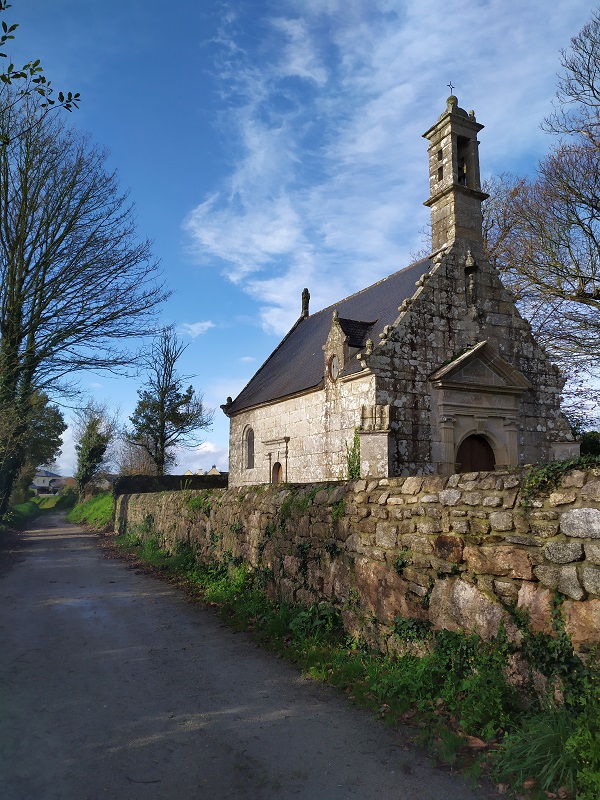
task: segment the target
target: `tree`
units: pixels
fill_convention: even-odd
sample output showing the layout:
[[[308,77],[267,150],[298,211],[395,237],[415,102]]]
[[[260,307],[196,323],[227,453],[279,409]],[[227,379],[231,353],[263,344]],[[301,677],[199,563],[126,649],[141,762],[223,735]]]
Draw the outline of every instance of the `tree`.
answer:
[[[560,54],[564,74],[559,78],[556,109],[544,122],[545,129],[561,138],[538,164],[537,173],[532,179],[507,175],[497,176],[484,189],[492,196],[484,205],[484,233],[489,257],[502,274],[505,284],[513,291],[522,311],[531,323],[537,337],[570,380],[570,399],[576,414],[589,409],[591,400],[598,402],[597,392],[589,389],[590,379],[599,378],[600,348],[600,11],[595,11],[589,23],[571,41],[571,47]]]
[[[15,90],[10,96],[9,105],[15,104],[24,98],[33,95],[37,97],[43,110],[42,117],[54,109],[63,108],[69,112],[78,107],[80,97],[79,93],[59,91],[56,96],[51,82],[46,77],[39,59],[28,62],[19,69],[15,69],[14,64],[9,63],[6,69],[0,73],[0,80],[2,84],[13,86]],[[1,24],[0,43],[0,58],[7,58],[7,53],[3,52],[6,44],[10,41],[15,39],[14,32],[20,25],[14,23],[10,25],[3,20]],[[6,147],[25,131],[12,130],[11,138],[4,134],[0,138],[0,147]],[[12,6],[6,0],[0,0],[0,14]],[[5,109],[0,107],[0,113],[4,113]]]
[[[144,450],[153,461],[158,475],[163,475],[165,471],[174,461],[173,446],[193,447],[200,443],[199,432],[211,426],[214,412],[205,410],[202,396],[196,393],[191,385],[186,389],[182,388],[187,376],[179,376],[176,370],[176,363],[187,347],[180,343],[172,327],[167,327],[155,338],[150,352],[145,358],[147,370],[147,381],[144,388],[138,392],[139,400],[131,419],[132,427],[127,440]]]
[[[62,446],[62,435],[67,427],[62,413],[58,407],[50,404],[48,396],[43,393],[34,393],[31,399],[31,408],[27,434],[25,439],[24,460],[14,485],[11,497],[12,503],[25,501],[28,488],[31,484],[38,468],[42,465],[51,464],[59,454]]]
[[[83,495],[87,486],[100,471],[108,466],[110,462],[110,444],[114,441],[117,430],[117,423],[116,418],[112,417],[105,406],[91,400],[77,413],[76,438],[75,448],[77,455],[77,468],[75,476],[78,486],[79,494]]]
[[[104,171],[105,153],[90,144],[86,138],[65,126],[58,118],[46,116],[33,97],[11,106],[4,96],[13,89],[7,85],[0,89],[0,134],[12,138],[13,129],[22,132],[9,148],[0,148],[0,419],[12,421],[11,442],[18,444],[27,431],[31,400],[35,391],[69,392],[68,377],[85,368],[118,370],[132,364],[126,340],[151,333],[156,309],[167,295],[158,281],[158,266],[151,256],[150,242],[136,238],[132,207],[118,188],[116,175]],[[4,439],[0,443],[0,518],[6,511],[12,486],[25,457],[21,445],[7,452]]]
[[[154,462],[148,452],[149,448],[144,448],[129,441],[125,438],[122,438],[119,444],[117,458],[119,475],[156,475],[156,467]]]

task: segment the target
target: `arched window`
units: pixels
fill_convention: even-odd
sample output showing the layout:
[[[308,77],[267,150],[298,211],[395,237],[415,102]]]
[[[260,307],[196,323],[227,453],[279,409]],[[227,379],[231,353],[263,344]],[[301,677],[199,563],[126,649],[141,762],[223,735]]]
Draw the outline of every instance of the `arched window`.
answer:
[[[465,438],[459,447],[456,457],[457,468],[460,473],[471,472],[490,471],[494,471],[496,461],[493,449],[486,438],[480,435],[470,435]]]
[[[274,462],[272,469],[272,483],[281,483],[283,480],[283,471],[282,466],[280,462]]]
[[[246,432],[245,439],[245,463],[246,469],[254,469],[254,432],[252,428],[248,428]]]

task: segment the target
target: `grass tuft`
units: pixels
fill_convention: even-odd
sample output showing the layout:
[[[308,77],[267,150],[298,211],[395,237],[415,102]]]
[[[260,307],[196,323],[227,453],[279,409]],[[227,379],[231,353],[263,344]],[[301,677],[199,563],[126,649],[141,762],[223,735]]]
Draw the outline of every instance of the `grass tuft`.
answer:
[[[97,529],[102,529],[111,526],[113,517],[113,496],[111,492],[106,492],[97,495],[83,502],[76,505],[66,517],[70,522],[86,524]]]

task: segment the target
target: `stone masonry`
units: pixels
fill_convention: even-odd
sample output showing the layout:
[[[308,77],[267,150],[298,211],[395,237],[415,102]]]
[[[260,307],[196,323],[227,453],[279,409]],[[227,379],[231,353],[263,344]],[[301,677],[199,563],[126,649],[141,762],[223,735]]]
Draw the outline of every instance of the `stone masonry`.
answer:
[[[533,629],[550,632],[550,602],[556,591],[564,597],[563,608],[567,629],[577,649],[583,651],[600,642],[600,470],[568,472],[554,491],[523,506],[519,472],[468,473],[449,476],[417,476],[298,486],[261,486],[220,490],[119,496],[116,501],[116,526],[119,531],[138,530],[157,536],[170,549],[179,541],[190,542],[200,559],[220,559],[226,554],[242,558],[260,577],[271,596],[302,605],[326,600],[339,606],[348,630],[383,650],[395,647],[392,626],[396,616],[429,620],[435,629],[476,631],[486,638],[496,636],[500,622],[515,636],[509,605],[528,612]]]
[[[449,475],[474,469],[501,469],[574,457],[580,450],[559,407],[563,380],[534,336],[484,253],[481,204],[486,195],[481,191],[477,135],[483,126],[451,96],[437,122],[423,135],[428,139],[432,249],[430,256],[310,316],[307,291],[303,296],[302,316],[234,401],[231,397],[222,407],[230,419],[230,487],[275,482],[307,483],[347,478],[346,448],[359,430],[361,477],[367,479],[414,475]],[[249,457],[248,436],[255,449]]]

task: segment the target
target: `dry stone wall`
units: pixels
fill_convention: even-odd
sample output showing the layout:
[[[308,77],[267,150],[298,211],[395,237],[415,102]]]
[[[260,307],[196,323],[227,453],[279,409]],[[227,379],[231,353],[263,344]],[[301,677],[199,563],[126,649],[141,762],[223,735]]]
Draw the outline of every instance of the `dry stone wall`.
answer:
[[[476,631],[486,638],[495,637],[502,622],[512,636],[518,636],[508,606],[528,612],[533,629],[550,632],[550,604],[557,589],[565,598],[563,605],[567,629],[577,649],[586,650],[600,642],[600,469],[567,473],[553,492],[523,505],[520,474],[499,472],[398,478],[312,485],[239,487],[227,490],[168,492],[117,497],[116,526],[120,532],[135,530],[158,536],[169,549],[189,541],[202,559],[236,556],[252,566],[272,596],[302,604],[326,601],[339,605],[348,631],[383,649],[394,648],[393,623],[396,616],[429,620],[435,629]]]

